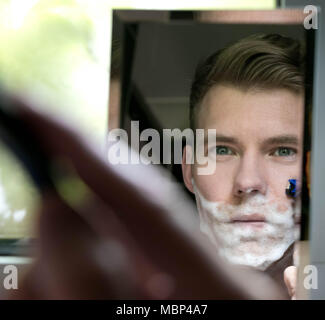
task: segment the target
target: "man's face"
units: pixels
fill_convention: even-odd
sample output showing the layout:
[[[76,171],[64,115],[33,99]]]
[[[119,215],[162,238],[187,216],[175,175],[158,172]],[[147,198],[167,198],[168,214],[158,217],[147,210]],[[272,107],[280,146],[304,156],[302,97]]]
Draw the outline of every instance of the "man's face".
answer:
[[[206,233],[219,249],[219,252],[232,262],[264,269],[274,261],[278,260],[295,239],[294,228],[295,210],[300,208],[294,200],[288,198],[285,192],[289,179],[296,179],[300,182],[302,156],[304,103],[303,96],[284,89],[243,91],[233,87],[219,85],[211,88],[202,100],[197,123],[198,128],[216,130],[217,138],[214,144],[208,147],[211,155],[208,161],[216,162],[216,169],[212,175],[198,175],[199,164],[188,165],[183,162],[183,173],[186,186],[195,194],[201,222],[201,230]]]

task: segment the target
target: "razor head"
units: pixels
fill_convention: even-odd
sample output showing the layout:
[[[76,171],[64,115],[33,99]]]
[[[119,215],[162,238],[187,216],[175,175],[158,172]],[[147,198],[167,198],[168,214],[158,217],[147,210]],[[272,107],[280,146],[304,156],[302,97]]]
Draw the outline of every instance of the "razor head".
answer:
[[[288,182],[287,188],[285,190],[287,196],[295,198],[298,194],[297,180],[295,179],[289,179]]]

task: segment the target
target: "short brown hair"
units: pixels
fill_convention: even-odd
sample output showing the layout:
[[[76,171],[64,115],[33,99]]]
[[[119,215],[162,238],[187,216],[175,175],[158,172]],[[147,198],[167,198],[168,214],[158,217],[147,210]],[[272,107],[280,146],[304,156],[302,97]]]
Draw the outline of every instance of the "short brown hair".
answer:
[[[294,92],[302,92],[304,88],[304,49],[302,44],[296,40],[276,34],[261,34],[247,37],[227,47],[216,52],[209,57],[201,64],[196,69],[194,80],[191,87],[190,100],[190,124],[192,129],[195,129],[199,106],[202,100],[211,87],[217,84],[222,84],[231,85],[245,90],[250,89],[267,89],[286,88]]]

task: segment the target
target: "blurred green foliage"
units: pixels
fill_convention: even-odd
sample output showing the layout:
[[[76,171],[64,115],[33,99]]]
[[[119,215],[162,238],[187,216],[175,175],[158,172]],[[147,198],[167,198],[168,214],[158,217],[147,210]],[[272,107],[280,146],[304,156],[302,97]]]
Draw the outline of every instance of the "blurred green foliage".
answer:
[[[9,6],[10,1],[6,0],[1,0],[8,5],[6,7],[2,4],[0,16],[2,23],[0,27],[0,60],[1,80],[11,88],[19,90],[40,84],[59,90],[64,83],[63,79],[69,75],[82,59],[87,58],[87,47],[91,37],[91,23],[73,0],[41,0],[31,8],[23,19],[18,12],[16,18],[14,8]]]
[[[77,127],[87,135],[91,133],[95,137],[104,139],[106,127],[107,101],[105,89],[108,89],[107,72],[97,60],[96,50],[93,45],[96,34],[96,29],[93,16],[89,15],[85,7],[75,0],[0,0],[0,85],[8,90],[25,94],[30,94],[46,101],[47,107],[64,117],[66,121]],[[37,209],[39,198],[27,175],[14,157],[0,141],[0,238],[17,238],[29,236],[35,233],[32,229]],[[75,189],[72,182],[70,190]]]

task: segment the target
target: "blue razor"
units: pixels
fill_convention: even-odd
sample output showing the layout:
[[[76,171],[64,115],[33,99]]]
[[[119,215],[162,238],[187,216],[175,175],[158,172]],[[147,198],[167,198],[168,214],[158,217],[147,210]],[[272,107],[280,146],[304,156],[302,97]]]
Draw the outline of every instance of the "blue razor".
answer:
[[[298,194],[297,180],[295,179],[289,179],[288,181],[288,185],[286,189],[285,190],[287,196],[291,197],[296,198],[296,197]]]

